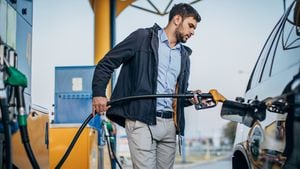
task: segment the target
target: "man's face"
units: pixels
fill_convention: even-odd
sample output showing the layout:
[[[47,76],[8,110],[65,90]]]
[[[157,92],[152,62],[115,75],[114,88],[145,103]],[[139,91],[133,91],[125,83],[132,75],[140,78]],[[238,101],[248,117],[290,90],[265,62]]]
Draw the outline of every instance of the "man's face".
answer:
[[[178,26],[175,31],[176,39],[177,37],[177,42],[180,42],[185,43],[193,34],[194,36],[194,32],[197,26],[197,21],[192,17],[188,17],[184,19],[183,19]]]

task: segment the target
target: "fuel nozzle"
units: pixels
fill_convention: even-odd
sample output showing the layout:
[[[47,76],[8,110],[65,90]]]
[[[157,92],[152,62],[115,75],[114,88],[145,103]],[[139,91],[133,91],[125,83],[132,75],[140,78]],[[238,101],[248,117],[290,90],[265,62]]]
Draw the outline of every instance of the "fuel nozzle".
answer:
[[[27,115],[25,109],[25,105],[24,92],[24,88],[28,87],[27,86],[27,80],[26,76],[17,69],[14,67],[10,66],[8,67],[7,68],[8,77],[5,81],[5,85],[6,84],[10,86],[14,89],[14,92],[11,93],[14,93],[16,96],[17,105],[18,113],[18,121],[20,126],[26,126],[27,124]]]
[[[113,126],[111,122],[105,118],[102,118],[101,123],[102,127],[104,131],[103,132],[105,133],[103,133],[106,138],[110,138],[109,139],[110,142],[114,141],[114,137],[112,137],[112,132],[113,134],[114,130]]]
[[[197,98],[199,102],[198,104],[195,104],[195,109],[197,110],[210,108],[215,107],[219,102],[223,102],[227,99],[215,89],[212,89],[208,92],[210,93],[205,94],[203,93],[197,94]]]

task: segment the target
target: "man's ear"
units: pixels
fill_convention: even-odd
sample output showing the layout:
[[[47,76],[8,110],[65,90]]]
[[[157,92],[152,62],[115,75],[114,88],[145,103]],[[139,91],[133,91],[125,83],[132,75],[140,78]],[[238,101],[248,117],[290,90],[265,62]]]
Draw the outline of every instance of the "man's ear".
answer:
[[[178,26],[182,21],[182,17],[179,15],[175,15],[173,18],[173,22],[175,26]]]

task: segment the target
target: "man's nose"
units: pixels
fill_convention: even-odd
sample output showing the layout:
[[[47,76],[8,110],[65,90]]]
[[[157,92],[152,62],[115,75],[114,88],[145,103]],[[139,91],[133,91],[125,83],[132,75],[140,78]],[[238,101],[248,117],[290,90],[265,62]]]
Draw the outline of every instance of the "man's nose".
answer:
[[[190,36],[194,35],[195,32],[194,29],[192,29],[190,34],[192,35]]]

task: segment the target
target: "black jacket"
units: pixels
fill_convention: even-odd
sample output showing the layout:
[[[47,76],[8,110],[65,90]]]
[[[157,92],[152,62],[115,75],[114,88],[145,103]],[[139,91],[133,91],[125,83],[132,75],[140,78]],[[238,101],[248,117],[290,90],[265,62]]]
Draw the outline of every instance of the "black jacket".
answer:
[[[108,52],[105,56],[97,65],[95,70],[92,84],[93,96],[105,96],[107,84],[114,70],[123,64],[115,87],[111,96],[111,100],[124,97],[142,95],[156,94],[157,86],[158,62],[158,30],[162,28],[155,24],[152,28],[139,29],[130,34],[126,39],[121,42]],[[138,120],[150,125],[156,124],[156,99],[141,99],[128,102],[123,102],[112,106],[107,112],[107,117],[118,124],[124,127],[126,118],[133,120]],[[181,68],[177,84],[177,93],[187,93],[188,81],[190,69],[190,61],[189,57],[192,52],[190,48],[182,45],[181,54]],[[173,106],[176,113],[176,118],[177,134],[184,135],[185,118],[184,117],[184,106],[191,105],[186,99],[177,99],[176,104]]]

